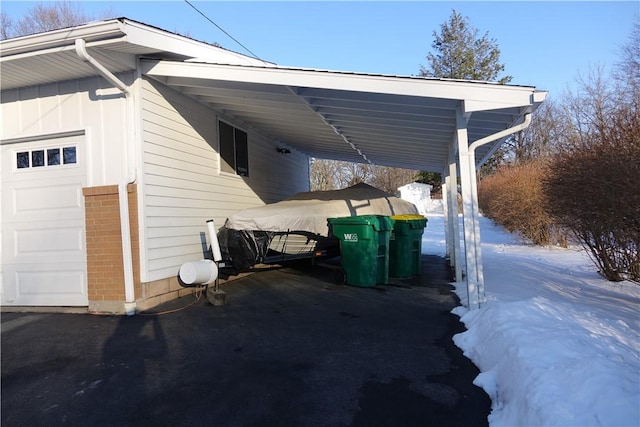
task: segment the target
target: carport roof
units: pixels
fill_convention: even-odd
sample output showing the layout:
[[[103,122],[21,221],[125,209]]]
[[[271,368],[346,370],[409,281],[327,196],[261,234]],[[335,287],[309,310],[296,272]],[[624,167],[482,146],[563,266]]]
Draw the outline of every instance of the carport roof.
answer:
[[[470,143],[510,127],[521,121],[524,114],[532,111],[545,96],[531,87],[510,86],[480,82],[351,73],[293,68],[226,65],[160,60],[142,60],[142,72],[218,111],[229,118],[255,129],[281,143],[315,157],[414,169],[441,171],[447,163],[449,148],[457,128],[457,110],[469,117],[467,128]],[[478,149],[478,161],[499,144],[500,140]]]
[[[85,39],[89,53],[114,74],[137,68],[136,57],[142,73],[210,107],[239,126],[254,130],[285,146],[314,157],[441,172],[448,163],[449,155],[461,117],[468,119],[466,126],[469,144],[519,123],[545,99],[546,92],[536,91],[534,87],[419,77],[379,75],[276,66],[149,26],[122,18],[1,42],[2,90],[96,75],[97,71],[77,57],[73,46],[76,39]],[[499,139],[476,149],[478,163],[492,153],[503,140]]]

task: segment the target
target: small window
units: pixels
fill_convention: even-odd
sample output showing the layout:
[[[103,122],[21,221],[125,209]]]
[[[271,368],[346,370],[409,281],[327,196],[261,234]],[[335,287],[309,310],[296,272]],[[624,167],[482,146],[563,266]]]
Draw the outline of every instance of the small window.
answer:
[[[51,166],[54,165],[60,165],[60,151],[59,147],[54,149],[48,149],[47,152],[47,165]]]
[[[24,168],[29,168],[30,166],[30,153],[28,152],[18,152],[16,157],[17,163],[17,168],[21,169]]]
[[[221,161],[221,170],[225,172],[234,173],[235,171],[235,159],[234,136],[233,127],[223,122],[219,122],[219,142],[220,149],[219,149]]]
[[[247,133],[236,128],[234,134],[235,138],[236,160],[236,173],[239,175],[249,177],[248,152],[248,142]]]
[[[44,150],[35,150],[33,151],[32,152],[32,167],[40,167],[45,166],[45,159]]]
[[[248,138],[247,133],[219,120],[219,150],[221,162],[221,171],[228,172],[247,177],[249,176],[248,151]]]
[[[76,154],[76,147],[67,147],[63,148],[63,163],[66,164],[73,164],[77,163]]]

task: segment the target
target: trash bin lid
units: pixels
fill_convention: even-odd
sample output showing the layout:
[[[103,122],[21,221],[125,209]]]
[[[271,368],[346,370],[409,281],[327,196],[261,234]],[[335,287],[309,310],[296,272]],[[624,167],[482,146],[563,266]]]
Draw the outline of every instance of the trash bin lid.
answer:
[[[403,215],[395,215],[390,217],[396,222],[408,222],[412,228],[422,228],[426,227],[427,218],[422,215],[414,214],[405,214]]]
[[[371,226],[378,231],[391,230],[394,221],[390,217],[382,215],[362,215],[360,216],[343,217],[333,218],[328,218],[327,221],[333,225],[367,225]]]

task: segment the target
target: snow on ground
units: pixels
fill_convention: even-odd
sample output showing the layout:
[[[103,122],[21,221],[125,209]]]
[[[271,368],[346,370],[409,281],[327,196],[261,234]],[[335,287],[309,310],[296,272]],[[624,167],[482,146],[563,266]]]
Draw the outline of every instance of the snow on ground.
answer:
[[[582,249],[547,248],[530,245],[493,224],[489,219],[481,218],[480,224],[486,296],[488,301],[481,309],[471,311],[459,306],[453,312],[461,317],[468,331],[455,335],[454,341],[482,372],[473,382],[484,389],[492,399],[492,411],[488,418],[491,426],[640,426],[640,285],[628,281],[618,283],[608,282],[596,273],[596,268]],[[428,214],[428,223],[423,236],[423,253],[445,255],[443,214]],[[456,294],[466,302],[466,284],[456,284]]]

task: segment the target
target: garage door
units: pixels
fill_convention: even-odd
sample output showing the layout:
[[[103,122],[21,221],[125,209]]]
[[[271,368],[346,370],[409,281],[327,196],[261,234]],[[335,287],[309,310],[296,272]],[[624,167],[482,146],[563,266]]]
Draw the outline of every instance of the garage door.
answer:
[[[45,140],[14,143],[3,143],[1,149],[1,185],[2,295],[2,304],[18,306],[88,306],[87,285],[83,188],[86,178],[83,151],[83,135]]]

